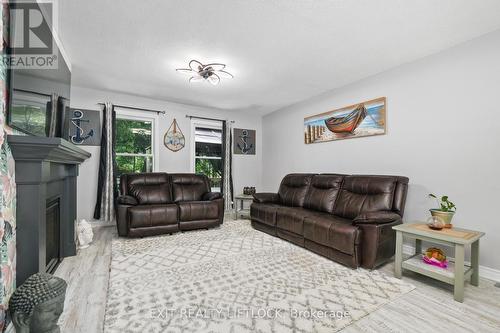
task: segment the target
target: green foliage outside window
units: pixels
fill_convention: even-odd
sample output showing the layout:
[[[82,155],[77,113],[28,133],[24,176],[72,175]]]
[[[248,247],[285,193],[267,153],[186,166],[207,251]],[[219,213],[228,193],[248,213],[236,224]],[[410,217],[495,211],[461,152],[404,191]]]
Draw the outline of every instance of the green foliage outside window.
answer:
[[[152,143],[152,123],[148,121],[133,120],[127,119],[117,119],[116,124],[116,160],[118,169],[117,174],[118,178],[121,174],[128,173],[150,172],[153,170]]]
[[[117,175],[118,177],[123,174],[129,173],[133,173],[152,172],[152,157],[134,156],[116,156],[117,166]]]
[[[203,174],[210,178],[212,187],[216,187],[221,188],[222,168],[222,159],[208,159],[196,158],[195,163],[195,173]]]
[[[151,122],[123,119],[117,119],[116,124],[116,153],[143,154],[151,154],[151,145],[152,141],[151,138],[152,124]]]

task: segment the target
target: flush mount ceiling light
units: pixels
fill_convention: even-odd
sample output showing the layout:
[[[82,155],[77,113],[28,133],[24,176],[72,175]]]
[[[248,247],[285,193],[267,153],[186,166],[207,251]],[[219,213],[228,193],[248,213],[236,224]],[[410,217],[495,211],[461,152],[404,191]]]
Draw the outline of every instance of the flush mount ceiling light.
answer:
[[[191,60],[189,63],[189,68],[182,68],[176,69],[177,72],[191,76],[190,77],[189,82],[200,82],[207,81],[211,83],[212,85],[216,85],[220,82],[221,78],[233,78],[234,76],[228,72],[224,70],[226,66],[225,64],[217,63],[203,64],[196,60]]]

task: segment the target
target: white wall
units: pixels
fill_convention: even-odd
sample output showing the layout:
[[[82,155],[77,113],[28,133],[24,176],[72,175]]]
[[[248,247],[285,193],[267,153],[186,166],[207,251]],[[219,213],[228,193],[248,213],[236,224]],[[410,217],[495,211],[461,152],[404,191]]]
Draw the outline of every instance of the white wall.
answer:
[[[241,193],[244,186],[254,186],[261,189],[262,143],[261,136],[262,132],[261,125],[261,117],[254,116],[237,112],[223,111],[178,104],[165,101],[144,98],[107,91],[72,86],[71,95],[71,107],[98,110],[96,103],[108,101],[118,104],[163,110],[168,114],[157,116],[153,113],[137,111],[129,112],[138,116],[157,117],[158,134],[158,171],[171,172],[191,172],[190,158],[190,121],[185,114],[223,119],[234,120],[233,127],[256,129],[256,155],[233,155],[233,177],[235,194]],[[90,152],[93,156],[81,165],[78,180],[78,218],[92,219],[96,196],[99,158],[100,147],[94,146],[82,146],[82,148]],[[186,138],[186,146],[178,152],[172,152],[163,145],[163,137],[175,117]]]
[[[276,191],[282,177],[288,172],[327,172],[406,175],[411,179],[405,217],[406,221],[425,220],[435,203],[427,198],[428,193],[446,194],[459,206],[454,222],[458,226],[476,229],[486,232],[481,245],[480,265],[500,269],[500,259],[498,252],[500,241],[500,220],[497,206],[500,202],[500,109],[499,105],[500,89],[500,31],[493,33],[440,53],[377,75],[265,116],[263,120],[263,173],[262,182],[265,190]],[[337,108],[382,96],[387,96],[387,135],[306,145],[303,140],[303,118]]]

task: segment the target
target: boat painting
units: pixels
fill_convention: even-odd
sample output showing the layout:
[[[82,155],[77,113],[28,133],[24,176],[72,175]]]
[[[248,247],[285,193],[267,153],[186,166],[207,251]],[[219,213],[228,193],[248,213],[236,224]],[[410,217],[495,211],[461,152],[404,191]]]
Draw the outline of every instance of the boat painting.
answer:
[[[346,132],[349,133],[353,133],[354,131],[359,125],[366,117],[367,113],[366,109],[363,104],[360,104],[355,110],[344,116],[338,117],[332,117],[325,120],[325,124],[327,128],[331,131],[335,133],[342,133]]]
[[[339,109],[308,117],[304,119],[304,139],[306,144],[331,141],[343,139],[385,134],[386,130],[386,98],[383,97],[353,105]]]

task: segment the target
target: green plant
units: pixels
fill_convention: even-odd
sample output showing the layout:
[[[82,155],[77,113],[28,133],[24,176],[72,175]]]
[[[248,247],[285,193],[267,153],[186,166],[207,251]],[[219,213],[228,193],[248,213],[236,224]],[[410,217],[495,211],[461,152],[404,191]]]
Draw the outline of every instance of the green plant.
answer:
[[[435,199],[440,207],[438,210],[445,212],[454,212],[456,211],[456,207],[454,203],[450,201],[449,202],[448,196],[441,196],[441,198],[439,198],[435,195],[431,193],[429,196]]]

